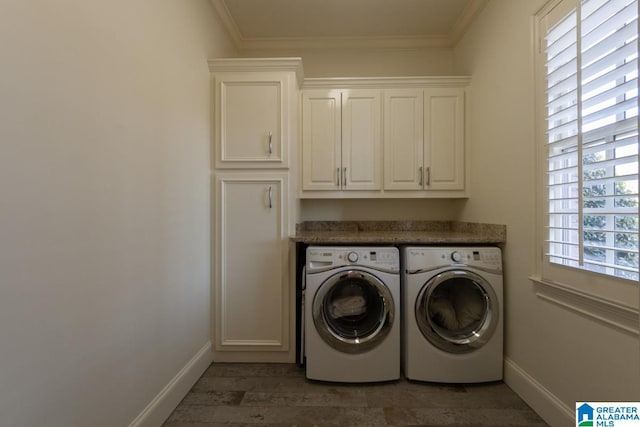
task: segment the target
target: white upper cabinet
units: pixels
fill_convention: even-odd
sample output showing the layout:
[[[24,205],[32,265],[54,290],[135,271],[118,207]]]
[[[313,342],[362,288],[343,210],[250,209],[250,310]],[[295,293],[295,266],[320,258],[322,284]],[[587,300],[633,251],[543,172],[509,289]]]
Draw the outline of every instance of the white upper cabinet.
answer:
[[[302,178],[303,191],[323,190],[338,191],[380,190],[382,173],[381,132],[381,91],[369,90],[355,90],[345,91],[320,89],[303,91],[303,99]]]
[[[425,135],[424,156],[425,174],[424,183],[425,189],[434,190],[463,190],[465,186],[464,136],[465,132],[464,119],[464,88],[432,88],[424,91],[424,125]]]
[[[341,94],[336,91],[317,90],[317,91],[304,91],[302,97],[302,162],[303,190],[340,190],[341,154]]]
[[[464,128],[464,88],[431,88],[422,90],[418,89],[390,90],[385,93],[385,136],[384,140],[385,152],[385,190],[465,190]]]
[[[384,169],[385,179],[384,190],[423,190],[424,149],[423,126],[423,91],[419,89],[398,89],[385,91],[384,144],[385,165]]]
[[[382,182],[381,107],[381,92],[376,90],[351,90],[342,93],[342,165],[343,169],[342,190],[380,190]]]
[[[290,141],[295,138],[291,133],[298,115],[295,106],[297,77],[301,72],[301,61],[294,59],[265,59],[221,59],[208,61],[212,72],[214,96],[214,127],[215,165],[216,169],[261,168],[288,168],[290,159]]]
[[[216,132],[218,152],[217,156],[218,162],[217,167],[235,167],[241,163],[274,164],[278,166],[286,166],[287,158],[287,138],[286,125],[288,112],[282,101],[287,95],[287,84],[286,77],[275,74],[266,75],[258,73],[246,75],[236,76],[218,75],[216,105],[219,106],[218,125],[219,132]]]
[[[302,117],[303,134],[302,149],[302,198],[373,198],[468,197],[468,178],[465,148],[465,98],[470,78],[465,76],[450,77],[362,78],[306,79],[304,83]]]

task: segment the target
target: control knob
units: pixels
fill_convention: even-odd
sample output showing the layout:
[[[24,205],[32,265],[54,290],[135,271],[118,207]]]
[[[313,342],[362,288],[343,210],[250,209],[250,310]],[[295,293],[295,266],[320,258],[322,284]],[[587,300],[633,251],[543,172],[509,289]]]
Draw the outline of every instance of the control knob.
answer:
[[[358,261],[359,257],[357,253],[355,252],[349,252],[347,256],[348,261],[354,263]]]
[[[461,253],[457,251],[453,251],[451,254],[451,260],[457,263],[461,262],[463,257]]]

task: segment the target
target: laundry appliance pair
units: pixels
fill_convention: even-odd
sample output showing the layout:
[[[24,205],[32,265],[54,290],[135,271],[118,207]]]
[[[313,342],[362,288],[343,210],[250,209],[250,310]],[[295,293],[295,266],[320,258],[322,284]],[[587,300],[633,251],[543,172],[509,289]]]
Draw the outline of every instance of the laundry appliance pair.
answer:
[[[400,379],[401,366],[407,379],[448,383],[469,383],[502,380],[503,318],[502,265],[500,248],[491,247],[408,247],[312,246],[307,248],[302,301],[302,338],[307,378],[325,381],[348,382],[374,382]]]

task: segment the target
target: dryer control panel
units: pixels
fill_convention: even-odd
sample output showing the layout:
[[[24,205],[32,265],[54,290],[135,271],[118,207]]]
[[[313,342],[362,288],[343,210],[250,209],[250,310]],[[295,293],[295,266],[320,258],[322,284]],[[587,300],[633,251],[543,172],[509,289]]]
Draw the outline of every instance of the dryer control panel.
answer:
[[[413,271],[428,268],[434,268],[451,265],[462,265],[472,267],[482,268],[487,270],[502,271],[502,259],[501,250],[496,247],[407,247],[405,254],[405,266],[408,271]]]
[[[400,271],[399,250],[394,247],[308,247],[306,253],[306,262],[307,272],[311,273],[319,271],[324,271],[328,269],[352,265],[370,268],[393,273]]]

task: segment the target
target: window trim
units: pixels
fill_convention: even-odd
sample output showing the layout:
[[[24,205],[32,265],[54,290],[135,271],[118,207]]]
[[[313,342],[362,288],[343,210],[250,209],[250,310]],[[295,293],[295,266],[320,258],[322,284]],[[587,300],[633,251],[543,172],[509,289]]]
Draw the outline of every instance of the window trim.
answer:
[[[544,252],[546,236],[545,229],[546,194],[547,188],[545,179],[547,174],[546,142],[546,97],[544,41],[545,35],[543,29],[544,19],[552,14],[571,10],[570,5],[577,5],[580,0],[549,0],[535,15],[532,20],[533,42],[533,61],[535,81],[535,150],[536,156],[535,179],[535,198],[536,202],[535,223],[535,249],[534,272],[529,279],[535,284],[536,295],[540,298],[635,335],[639,335],[640,323],[639,309],[640,303],[640,286],[635,282],[591,271],[553,264],[545,260]]]

